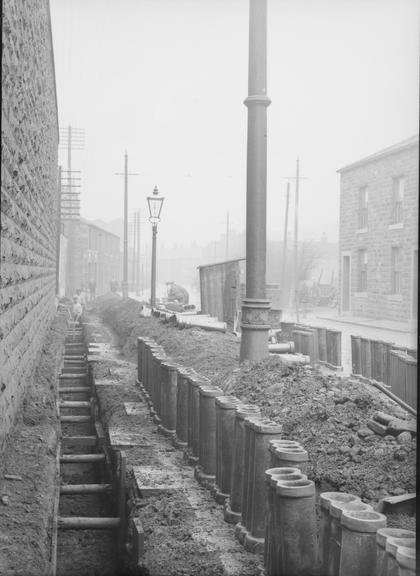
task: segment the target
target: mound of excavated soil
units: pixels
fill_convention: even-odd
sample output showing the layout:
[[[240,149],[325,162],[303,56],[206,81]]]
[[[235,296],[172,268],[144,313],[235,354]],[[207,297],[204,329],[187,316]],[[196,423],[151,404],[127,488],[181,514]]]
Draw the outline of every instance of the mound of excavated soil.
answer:
[[[122,301],[118,296],[111,299],[104,298],[95,302],[95,308],[117,333],[127,358],[135,359],[136,337],[145,335],[155,338],[164,348],[167,354],[183,365],[192,367],[240,398],[260,406],[264,414],[283,424],[284,437],[299,440],[308,452],[310,461],[309,473],[321,490],[336,489],[359,494],[364,500],[374,502],[388,495],[396,495],[415,491],[415,474],[416,445],[414,437],[399,441],[393,436],[379,436],[367,427],[367,421],[379,410],[407,420],[411,416],[377,389],[354,380],[323,372],[311,367],[289,368],[282,363],[281,356],[272,356],[262,362],[239,364],[239,343],[234,335],[203,331],[199,329],[180,330],[156,319],[139,317],[140,304],[133,300]]]

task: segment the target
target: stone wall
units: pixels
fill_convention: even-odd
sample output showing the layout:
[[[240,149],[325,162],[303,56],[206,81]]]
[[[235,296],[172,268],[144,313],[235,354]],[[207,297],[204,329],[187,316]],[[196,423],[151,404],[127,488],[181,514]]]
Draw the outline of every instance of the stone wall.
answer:
[[[418,138],[409,146],[397,147],[390,153],[343,170],[341,176],[340,219],[340,287],[343,252],[351,255],[351,295],[350,308],[353,315],[397,321],[409,321],[414,314],[413,303],[417,260],[418,228]],[[393,177],[404,176],[405,184],[403,207],[403,218],[401,224],[392,224],[393,185]],[[392,294],[391,286],[392,268],[392,247],[399,247],[401,251],[401,294]],[[358,223],[359,189],[365,185],[368,189],[368,226],[360,230]],[[362,249],[367,249],[367,292],[358,292],[358,251]]]
[[[58,125],[51,27],[48,0],[32,0],[26,3],[19,0],[4,0],[2,29],[3,52],[2,56],[1,227],[0,322],[0,450],[19,410],[24,394],[30,383],[46,332],[55,312],[55,283]]]

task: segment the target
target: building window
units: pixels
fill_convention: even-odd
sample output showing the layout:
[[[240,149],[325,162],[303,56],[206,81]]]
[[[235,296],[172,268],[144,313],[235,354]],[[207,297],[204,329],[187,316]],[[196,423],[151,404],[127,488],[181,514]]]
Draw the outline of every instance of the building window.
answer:
[[[368,190],[367,186],[366,186],[359,189],[359,214],[358,225],[359,229],[367,228],[368,224]]]
[[[392,211],[392,224],[397,224],[403,222],[403,211],[404,189],[405,181],[403,177],[397,177],[393,179],[393,188]]]
[[[392,247],[391,262],[391,294],[401,294],[401,249],[398,247]]]
[[[362,249],[358,251],[358,292],[367,292],[367,249]]]

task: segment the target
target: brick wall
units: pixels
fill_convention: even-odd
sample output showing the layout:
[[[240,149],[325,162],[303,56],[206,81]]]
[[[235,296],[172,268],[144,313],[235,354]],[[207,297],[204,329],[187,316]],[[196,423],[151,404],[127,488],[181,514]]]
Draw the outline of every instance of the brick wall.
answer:
[[[55,221],[56,213],[58,125],[49,5],[47,0],[33,0],[26,2],[15,0],[3,0],[2,104],[1,231],[0,317],[0,449],[19,409],[26,389],[30,383],[36,361],[42,348],[44,336],[54,314],[55,285],[56,233]]]
[[[341,175],[340,224],[340,287],[342,272],[341,268],[343,252],[349,252],[351,257],[351,292],[350,307],[352,315],[399,321],[409,321],[413,313],[412,307],[413,295],[413,265],[417,260],[414,251],[418,246],[418,139],[417,144],[391,153],[344,170]],[[392,227],[393,177],[403,176],[405,180],[403,211],[403,223],[401,227]],[[392,265],[391,260],[391,252],[393,246],[401,248],[401,288],[400,295],[393,295],[391,288]],[[368,225],[365,231],[360,230],[358,225],[359,189],[365,185],[368,189]],[[360,293],[358,287],[358,253],[359,249],[366,249],[368,257],[367,270],[367,289],[365,293]]]

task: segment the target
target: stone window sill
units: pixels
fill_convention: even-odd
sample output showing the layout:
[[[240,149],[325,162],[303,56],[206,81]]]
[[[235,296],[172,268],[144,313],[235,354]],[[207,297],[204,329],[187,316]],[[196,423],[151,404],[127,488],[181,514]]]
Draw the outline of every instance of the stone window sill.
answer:
[[[402,294],[390,294],[386,296],[388,301],[402,302],[403,299]]]
[[[400,222],[398,223],[392,224],[388,226],[388,229],[391,230],[403,229],[403,227],[404,227],[402,222]]]

